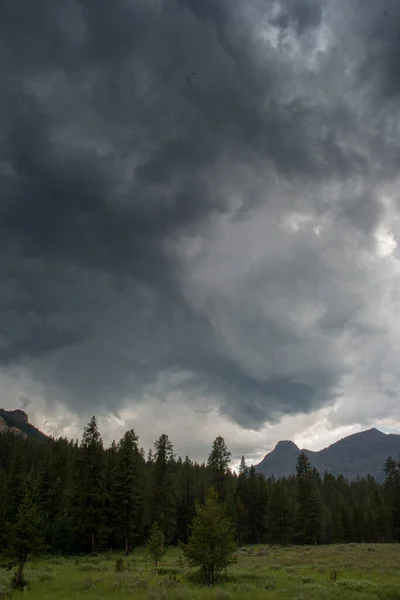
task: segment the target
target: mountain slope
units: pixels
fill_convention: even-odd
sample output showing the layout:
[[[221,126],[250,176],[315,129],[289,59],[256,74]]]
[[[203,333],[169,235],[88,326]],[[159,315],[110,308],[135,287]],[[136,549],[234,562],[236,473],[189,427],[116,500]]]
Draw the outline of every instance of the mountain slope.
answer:
[[[278,443],[273,451],[267,454],[264,458],[256,467],[256,471],[268,477],[272,475],[276,478],[287,477],[296,473],[296,464],[299,453],[303,452],[308,456],[312,465],[322,474],[326,471],[335,475],[342,474],[345,478],[352,479],[365,477],[370,474],[381,482],[385,479],[384,467],[385,461],[389,455],[396,459],[400,456],[400,434],[385,434],[374,428],[369,430],[348,436],[318,452],[309,451],[305,449],[301,450],[291,441],[282,441]]]
[[[27,414],[23,411],[18,409],[11,411],[7,411],[3,409],[0,409],[0,433],[8,432],[13,432],[17,435],[39,439],[47,439],[47,436],[41,432],[35,427],[29,423]]]

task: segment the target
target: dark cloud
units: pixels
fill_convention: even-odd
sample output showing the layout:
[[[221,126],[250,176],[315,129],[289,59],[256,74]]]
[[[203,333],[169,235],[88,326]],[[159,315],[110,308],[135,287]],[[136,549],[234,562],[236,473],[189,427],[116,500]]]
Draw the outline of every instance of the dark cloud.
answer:
[[[279,6],[279,12],[277,16],[271,19],[271,23],[280,27],[285,30],[290,27],[294,27],[298,35],[302,35],[307,29],[317,27],[321,24],[322,18],[322,2],[315,0],[304,0],[301,2],[296,2],[296,0],[282,0]]]
[[[343,255],[356,228],[358,247],[371,248],[371,238],[385,214],[376,194],[377,179],[370,178],[389,148],[382,127],[366,129],[365,120],[375,103],[355,94],[356,82],[365,79],[361,47],[374,54],[376,68],[385,66],[385,86],[395,95],[395,24],[378,24],[372,3],[350,3],[349,15],[360,16],[355,50],[351,44],[351,23],[342,30],[347,3],[331,18],[337,5],[309,0],[283,0],[278,3],[177,0],[40,0],[34,4],[4,0],[0,9],[1,131],[0,170],[2,196],[0,206],[0,329],[0,360],[3,368],[22,365],[47,385],[49,395],[78,409],[99,406],[117,410],[125,398],[141,401],[145,393],[163,397],[170,388],[162,379],[181,372],[190,374],[181,386],[191,402],[211,400],[229,417],[246,426],[261,426],[266,419],[277,420],[281,414],[308,411],[334,400],[341,379],[348,369],[336,338],[357,311],[365,282],[360,268],[344,262]],[[217,252],[226,228],[234,228],[268,210],[267,223],[275,223],[267,235],[249,231],[244,241],[230,234],[229,253]],[[284,221],[299,214],[325,226],[322,242],[312,228],[279,229]],[[353,283],[343,291],[341,301],[328,287],[334,279]],[[251,246],[256,239],[266,250],[254,270]],[[214,274],[220,256],[229,256],[240,243],[242,251]],[[356,63],[354,79],[341,70],[345,60]],[[188,72],[196,71],[192,87],[185,85]],[[319,35],[324,27],[330,28],[330,41]],[[238,267],[242,261],[248,267],[245,275]],[[376,50],[369,48],[371,30]]]
[[[380,222],[384,211],[382,206],[371,191],[365,190],[360,194],[356,194],[349,198],[345,196],[341,199],[341,209],[338,217],[344,219],[356,228],[369,234],[373,233],[376,224]]]
[[[9,362],[16,362],[24,358],[24,354],[29,354],[35,358],[44,357],[61,348],[64,348],[81,341],[80,336],[71,332],[51,330],[46,327],[40,327],[34,328],[32,327],[24,336],[19,339],[14,336],[11,341],[0,350],[0,360],[2,364]]]
[[[396,0],[386,0],[379,4],[370,4],[367,11],[362,12],[363,4],[360,0],[354,3],[355,12],[353,16],[354,36],[360,35],[365,42],[363,47],[364,53],[358,69],[358,75],[364,84],[370,84],[370,92],[379,104],[379,110],[383,110],[385,101],[395,99],[400,92],[399,57],[400,44],[399,29],[400,6]]]

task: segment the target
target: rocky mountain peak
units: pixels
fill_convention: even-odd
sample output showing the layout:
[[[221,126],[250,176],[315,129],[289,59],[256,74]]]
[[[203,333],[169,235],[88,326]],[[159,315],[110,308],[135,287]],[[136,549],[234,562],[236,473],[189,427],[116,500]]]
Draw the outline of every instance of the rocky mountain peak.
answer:
[[[365,477],[370,473],[379,483],[385,479],[385,461],[389,455],[396,459],[400,454],[400,434],[386,434],[375,428],[370,429],[348,436],[319,451],[300,450],[293,442],[285,440],[278,443],[273,451],[266,455],[262,461],[256,466],[256,471],[262,473],[268,477],[272,475],[276,478],[295,475],[297,459],[300,453],[304,452],[310,460],[312,466],[316,468],[322,475],[326,472],[336,475],[341,474],[350,480]]]
[[[27,424],[28,422],[28,416],[23,410],[19,409],[14,409],[16,410],[8,411],[4,411],[7,413],[7,417],[15,423],[23,423]]]
[[[33,437],[40,439],[46,439],[46,435],[39,431],[39,430],[29,423],[28,415],[21,409],[10,410],[10,411],[0,408],[0,433],[8,432],[13,432],[18,435]]]
[[[282,440],[284,441],[279,441],[275,447],[275,451],[282,452],[291,452],[295,451],[296,452],[300,452],[300,451],[296,444],[293,442],[289,440]]]

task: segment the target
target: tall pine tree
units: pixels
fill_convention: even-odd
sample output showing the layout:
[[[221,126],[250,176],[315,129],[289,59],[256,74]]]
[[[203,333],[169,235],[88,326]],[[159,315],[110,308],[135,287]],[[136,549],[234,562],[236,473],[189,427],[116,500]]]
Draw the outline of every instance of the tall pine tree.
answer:
[[[169,543],[174,536],[175,522],[177,504],[176,490],[174,484],[175,458],[172,444],[166,434],[162,434],[155,443],[155,449],[153,467],[153,515],[158,524],[163,535],[163,542]]]
[[[207,465],[211,474],[211,482],[219,496],[220,500],[224,503],[227,499],[227,474],[231,458],[231,454],[226,445],[224,438],[220,436],[218,436],[213,443],[212,449],[209,456]]]
[[[296,468],[297,474],[296,478],[297,486],[297,503],[298,507],[297,520],[297,542],[304,544],[317,544],[320,540],[322,528],[322,507],[319,492],[316,483],[316,478],[308,458],[303,452],[299,456]]]
[[[103,444],[98,428],[96,418],[92,418],[84,430],[80,452],[76,484],[80,487],[76,492],[80,498],[79,514],[80,526],[80,534],[82,538],[82,546],[93,553],[104,538],[105,512],[105,501],[106,497],[105,482],[105,466]]]
[[[294,519],[295,513],[293,503],[290,492],[285,480],[279,480],[272,485],[270,494],[268,499],[266,516],[267,538],[270,544],[288,545],[293,542],[294,528]]]
[[[138,438],[133,429],[125,433],[118,445],[118,463],[116,481],[116,507],[118,523],[123,532],[125,548],[125,554],[128,555],[133,549],[134,542],[139,536],[139,531],[140,509],[141,499],[139,487],[139,466],[140,456],[138,446]]]

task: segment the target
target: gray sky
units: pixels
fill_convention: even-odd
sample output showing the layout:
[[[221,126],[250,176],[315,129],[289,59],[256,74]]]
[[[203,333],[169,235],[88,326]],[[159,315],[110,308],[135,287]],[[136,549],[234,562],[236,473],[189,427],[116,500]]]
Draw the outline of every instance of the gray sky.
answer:
[[[261,456],[282,437],[315,448],[370,425],[397,432],[400,422],[397,395],[400,359],[399,169],[400,7],[398,0],[246,0],[10,0],[3,0],[0,15],[0,404],[6,408],[24,407],[34,423],[53,435],[77,436],[92,413],[100,417],[103,436],[107,443],[133,425],[146,448],[165,430],[179,453],[205,459],[214,436],[222,434],[235,455]],[[192,70],[191,86],[185,80]]]

